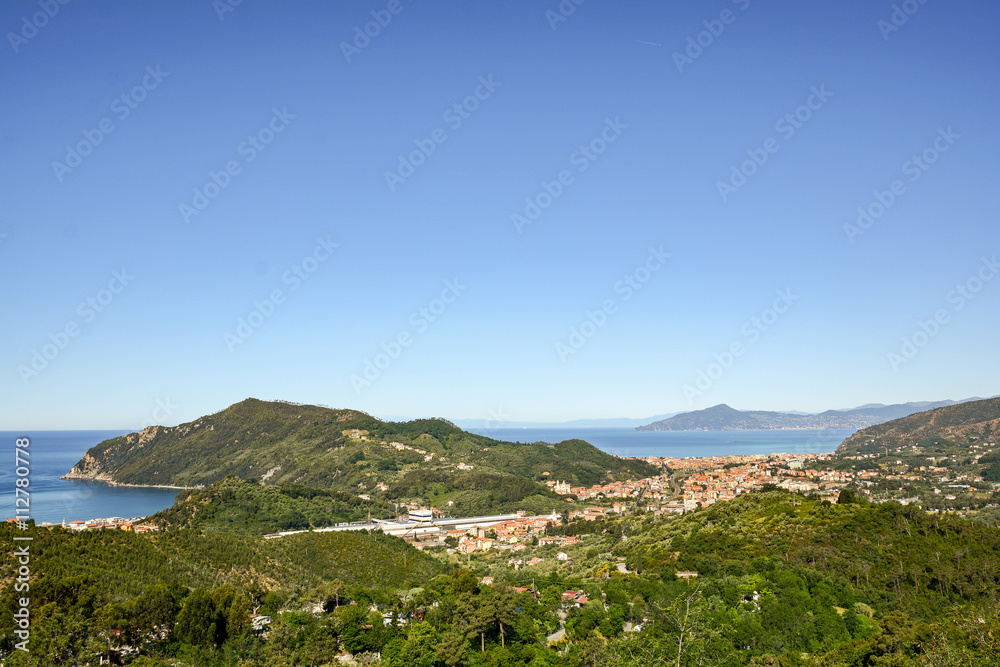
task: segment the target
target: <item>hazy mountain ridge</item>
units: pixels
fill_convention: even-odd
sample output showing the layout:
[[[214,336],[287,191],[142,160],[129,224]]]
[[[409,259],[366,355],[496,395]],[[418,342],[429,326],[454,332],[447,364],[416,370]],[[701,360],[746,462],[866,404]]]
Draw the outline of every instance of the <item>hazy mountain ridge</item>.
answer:
[[[967,401],[914,414],[865,428],[846,439],[837,449],[838,454],[858,453],[867,449],[913,444],[929,437],[937,437],[952,441],[966,441],[973,439],[983,441],[1000,436],[1000,397],[981,400]]]
[[[610,428],[619,427],[623,428],[640,426],[655,421],[663,420],[683,413],[679,412],[673,412],[644,418],[600,418],[580,419],[558,422],[546,422],[486,419],[457,419],[452,421],[461,428],[487,430],[534,428]]]
[[[978,400],[974,398],[961,401],[913,402],[893,405],[871,404],[847,410],[829,410],[816,414],[792,412],[758,411],[741,411],[724,404],[682,414],[635,428],[636,431],[699,430],[760,430],[783,429],[860,429],[927,410]]]

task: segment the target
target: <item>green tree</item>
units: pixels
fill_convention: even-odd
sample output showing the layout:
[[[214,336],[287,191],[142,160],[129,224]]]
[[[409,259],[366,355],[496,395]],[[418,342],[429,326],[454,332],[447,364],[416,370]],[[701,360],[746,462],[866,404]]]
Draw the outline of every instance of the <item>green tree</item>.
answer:
[[[171,634],[176,641],[186,644],[211,647],[221,642],[218,633],[218,616],[216,608],[211,596],[204,589],[196,588],[186,599],[177,617],[177,622]]]
[[[409,625],[405,639],[399,638],[388,644],[382,654],[382,661],[389,667],[435,667],[437,660],[436,654],[439,636],[434,627],[429,623],[414,623]]]
[[[466,664],[468,649],[470,648],[468,640],[457,632],[447,632],[441,635],[435,653],[436,658],[447,667],[457,667]]]

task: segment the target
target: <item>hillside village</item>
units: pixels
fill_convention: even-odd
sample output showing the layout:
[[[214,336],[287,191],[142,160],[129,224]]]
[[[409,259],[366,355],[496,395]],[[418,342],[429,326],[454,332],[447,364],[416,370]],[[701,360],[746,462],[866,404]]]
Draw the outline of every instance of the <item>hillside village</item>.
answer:
[[[529,546],[572,545],[575,539],[545,537],[549,527],[568,521],[595,521],[637,512],[678,514],[730,500],[740,495],[770,485],[797,492],[818,494],[819,498],[836,503],[843,488],[854,488],[877,503],[892,499],[907,504],[923,500],[929,511],[962,511],[983,506],[996,485],[958,464],[963,461],[975,465],[980,458],[995,451],[995,442],[989,441],[971,445],[966,459],[954,453],[932,456],[915,444],[890,448],[879,452],[839,456],[833,453],[810,453],[677,458],[651,456],[640,459],[663,470],[663,474],[629,481],[616,481],[584,487],[559,480],[546,480],[544,485],[569,502],[587,503],[587,507],[532,518],[521,512],[513,516],[467,517],[460,526],[439,526],[446,512],[416,504],[403,505],[411,514],[427,512],[420,530],[408,530],[405,517],[395,530],[382,521],[382,530],[399,535],[419,548],[448,545],[464,555],[504,548],[518,554]],[[160,530],[157,526],[142,523],[142,518],[113,517],[63,521],[62,526],[72,530],[96,530],[115,529],[145,533]],[[377,443],[391,449],[413,451],[429,462],[435,459],[447,465],[447,458],[404,443],[384,441]],[[389,488],[381,481],[371,493],[359,493],[359,498],[367,500]],[[323,530],[377,528],[367,523],[357,523]],[[344,433],[355,440],[367,440],[368,432],[355,430]],[[533,563],[512,557],[513,567]],[[474,466],[459,462],[455,468],[470,471]],[[52,527],[59,524],[44,523],[38,527]],[[290,531],[268,537],[300,532]]]

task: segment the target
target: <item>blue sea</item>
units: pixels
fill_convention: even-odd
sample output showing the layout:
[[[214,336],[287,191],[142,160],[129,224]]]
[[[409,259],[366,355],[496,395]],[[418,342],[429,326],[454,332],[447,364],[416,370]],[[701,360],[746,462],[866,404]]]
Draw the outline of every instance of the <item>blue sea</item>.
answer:
[[[15,516],[14,493],[16,475],[14,461],[15,439],[25,436],[30,438],[30,516],[37,522],[58,522],[116,516],[129,518],[147,516],[171,506],[178,491],[173,489],[114,487],[102,483],[58,479],[72,468],[90,447],[129,431],[90,431],[46,431],[24,432],[0,431],[0,451],[7,450],[9,465],[0,466],[0,506],[7,509],[0,513],[0,519]],[[749,454],[832,452],[853,430],[683,431],[637,432],[629,428],[567,428],[467,429],[472,432],[500,440],[519,442],[543,441],[553,443],[575,438],[582,439],[611,454],[636,457],[658,456],[666,457],[713,456]]]
[[[856,431],[840,429],[751,430],[741,431],[635,431],[630,428],[617,427],[607,428],[567,428],[470,428],[466,430],[499,440],[530,443],[540,441],[554,443],[573,438],[585,440],[606,453],[631,457],[674,457],[744,455],[782,453],[824,453],[834,451],[838,445]]]
[[[130,432],[121,430],[107,431],[86,430],[82,431],[0,431],[0,451],[8,452],[2,457],[10,462],[0,468],[0,519],[15,517],[15,442],[18,437],[28,437],[31,443],[28,449],[29,468],[30,516],[37,522],[58,522],[116,516],[128,518],[148,516],[172,505],[178,490],[122,487],[112,487],[100,482],[75,481],[59,479],[79,461],[87,450],[103,441]]]

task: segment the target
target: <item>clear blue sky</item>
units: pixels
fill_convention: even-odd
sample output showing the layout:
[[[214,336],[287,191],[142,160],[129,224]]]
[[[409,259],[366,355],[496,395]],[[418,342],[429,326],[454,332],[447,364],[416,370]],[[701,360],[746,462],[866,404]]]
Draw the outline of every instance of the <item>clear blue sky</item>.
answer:
[[[134,428],[145,422],[182,423],[250,396],[362,409],[378,416],[545,420],[652,415],[727,403],[738,408],[816,411],[867,404],[998,394],[1000,309],[998,187],[1000,144],[1000,5],[984,1],[905,3],[914,13],[893,17],[893,3],[639,2],[586,1],[564,18],[557,2],[241,2],[77,2],[48,17],[36,1],[0,4],[2,99],[0,107],[0,265],[3,330],[0,429]],[[878,215],[857,228],[859,206]]]

